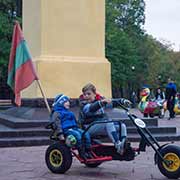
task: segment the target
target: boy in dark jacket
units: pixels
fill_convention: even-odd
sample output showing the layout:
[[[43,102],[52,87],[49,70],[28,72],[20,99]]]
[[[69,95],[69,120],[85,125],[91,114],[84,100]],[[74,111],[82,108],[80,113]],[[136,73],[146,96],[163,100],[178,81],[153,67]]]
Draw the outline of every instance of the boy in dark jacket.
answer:
[[[86,85],[82,88],[83,95],[80,96],[80,99],[81,111],[83,115],[83,120],[82,124],[90,124],[91,122],[98,121],[111,121],[111,120],[107,115],[104,110],[104,107],[110,106],[113,107],[117,106],[110,100],[112,99],[107,99],[103,97],[96,93],[96,89],[94,85],[90,83]],[[93,136],[101,135],[107,133],[109,137],[114,144],[115,148],[116,148],[118,153],[123,154],[124,152],[124,146],[127,134],[127,131],[125,123],[121,123],[121,132],[118,131],[119,126],[117,126],[112,122],[108,122],[110,123],[103,123],[94,125],[87,131]],[[130,101],[122,98],[120,100],[122,104],[127,102],[130,103]]]
[[[91,142],[90,136],[88,132],[86,132],[84,136],[84,140],[82,143],[82,135],[84,131],[82,129],[78,128],[76,120],[74,113],[69,110],[70,106],[70,102],[68,97],[62,94],[61,94],[57,96],[56,95],[55,101],[53,104],[53,113],[57,113],[60,120],[60,124],[59,125],[65,137],[72,135],[76,138],[77,142],[76,145],[78,149],[80,157],[84,159],[91,158],[92,158],[92,156],[90,152]],[[84,141],[84,145],[83,143]],[[85,146],[85,150],[84,148]]]

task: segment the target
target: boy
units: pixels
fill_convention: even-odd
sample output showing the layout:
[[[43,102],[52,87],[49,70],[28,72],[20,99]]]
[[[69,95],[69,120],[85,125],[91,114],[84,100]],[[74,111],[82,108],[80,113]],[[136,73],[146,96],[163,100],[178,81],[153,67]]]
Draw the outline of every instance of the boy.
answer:
[[[83,115],[83,124],[88,124],[94,121],[98,121],[105,120],[109,121],[110,120],[104,110],[104,107],[108,106],[113,107],[118,106],[109,99],[107,99],[103,97],[96,93],[96,89],[94,85],[90,83],[89,83],[82,88],[83,95],[80,96],[80,101],[81,111]],[[119,153],[122,155],[124,152],[124,145],[126,140],[127,132],[126,125],[123,123],[121,123],[121,133],[119,136],[118,126],[117,128],[113,122],[112,122],[110,123],[97,124],[91,127],[88,131],[90,135],[94,136],[102,134],[107,133],[109,137],[114,144],[117,151]],[[129,103],[130,105],[130,101],[122,98],[120,103],[123,104]]]
[[[74,113],[69,110],[70,106],[70,102],[68,97],[62,94],[56,96],[55,100],[53,104],[53,111],[52,113],[56,112],[60,120],[60,130],[61,128],[65,137],[72,135],[76,138],[77,142],[76,144],[80,157],[84,159],[91,158],[92,158],[92,156],[90,152],[91,142],[90,136],[88,132],[86,132],[84,136],[84,140],[82,143],[82,136],[82,135],[84,131],[77,126],[76,119]],[[84,145],[83,143],[83,142],[86,143]],[[84,148],[85,145],[85,150]]]

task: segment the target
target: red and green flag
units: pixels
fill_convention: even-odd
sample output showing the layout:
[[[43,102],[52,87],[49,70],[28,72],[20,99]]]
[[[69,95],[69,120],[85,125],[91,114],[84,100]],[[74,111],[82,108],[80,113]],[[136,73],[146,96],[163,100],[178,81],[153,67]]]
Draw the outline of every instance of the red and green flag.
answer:
[[[16,22],[14,28],[12,40],[11,50],[10,54],[8,70],[8,77],[7,84],[13,89],[15,96],[15,102],[19,107],[21,104],[21,99],[20,94],[21,90],[22,90],[28,87],[34,80],[38,80],[38,78],[35,71],[30,53],[29,52],[26,42],[24,39],[22,31],[20,26],[18,22]]]

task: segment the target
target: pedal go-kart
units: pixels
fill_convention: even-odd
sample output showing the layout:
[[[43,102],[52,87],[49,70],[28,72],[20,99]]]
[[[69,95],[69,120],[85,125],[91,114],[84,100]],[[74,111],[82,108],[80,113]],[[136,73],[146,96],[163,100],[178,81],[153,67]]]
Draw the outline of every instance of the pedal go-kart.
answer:
[[[146,127],[145,122],[129,112],[129,108],[125,107],[120,104],[120,107],[125,110],[129,118],[137,129],[137,130],[141,137],[138,147],[132,147],[130,142],[126,141],[125,145],[125,149],[123,155],[118,154],[113,145],[103,145],[100,141],[92,140],[92,145],[91,152],[95,158],[89,159],[84,160],[79,156],[75,147],[69,148],[65,142],[65,140],[61,140],[61,138],[59,138],[59,134],[55,134],[56,127],[54,122],[49,123],[46,128],[52,128],[52,133],[50,137],[54,142],[47,148],[45,155],[45,160],[48,168],[54,173],[58,173],[62,174],[66,172],[71,166],[73,157],[77,158],[80,162],[90,168],[94,168],[97,167],[104,162],[107,161],[117,160],[122,161],[130,161],[135,159],[136,155],[139,155],[141,151],[145,151],[147,146],[151,146],[155,152],[154,159],[155,163],[158,167],[161,173],[165,176],[169,178],[180,178],[180,147],[172,144],[165,144],[160,146],[156,139],[154,138]],[[121,122],[117,120],[113,120],[111,121],[104,121],[94,122],[89,125],[85,131],[86,132],[89,128],[95,124],[100,123],[116,122]],[[116,99],[112,100],[116,102]]]
[[[150,89],[148,88],[144,88],[140,93],[141,100],[138,105],[138,109],[143,113],[144,117],[148,117],[148,116],[152,117],[157,116],[160,118],[164,118],[165,113],[166,109],[166,102],[165,100],[159,101],[152,100],[148,100],[148,98],[150,95]]]

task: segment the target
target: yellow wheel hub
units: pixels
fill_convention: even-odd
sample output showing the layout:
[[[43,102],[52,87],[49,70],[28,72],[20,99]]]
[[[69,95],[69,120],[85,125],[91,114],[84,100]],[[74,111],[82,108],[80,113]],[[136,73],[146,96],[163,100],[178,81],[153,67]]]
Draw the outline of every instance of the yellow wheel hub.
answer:
[[[173,162],[168,166],[164,163],[163,164],[164,168],[168,171],[171,172],[175,172],[180,166],[180,160],[178,156],[174,153],[167,153],[164,157],[165,160]]]
[[[51,151],[49,157],[50,163],[52,166],[57,167],[61,166],[63,159],[62,153],[57,149],[55,149]]]

